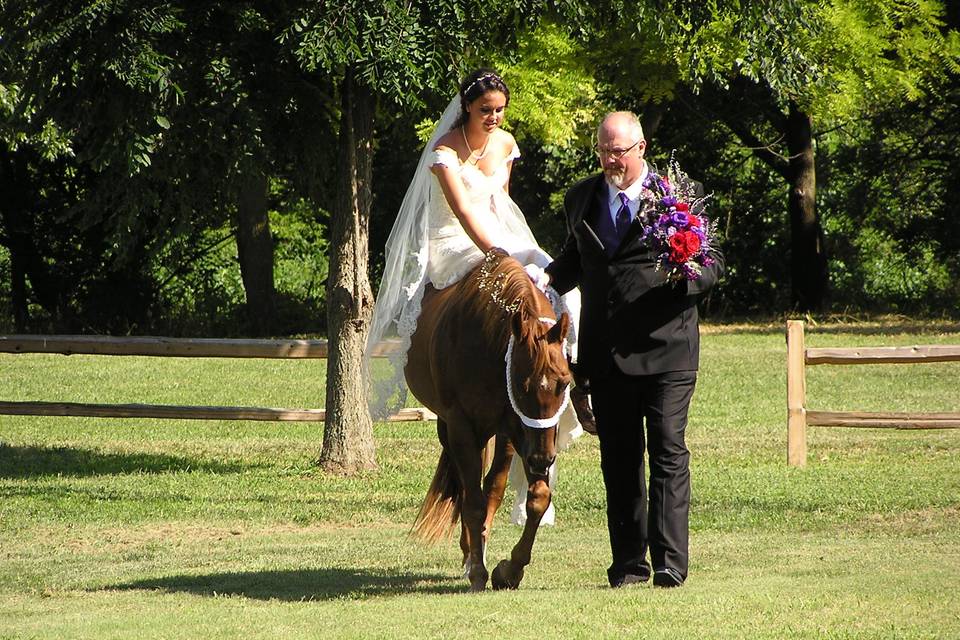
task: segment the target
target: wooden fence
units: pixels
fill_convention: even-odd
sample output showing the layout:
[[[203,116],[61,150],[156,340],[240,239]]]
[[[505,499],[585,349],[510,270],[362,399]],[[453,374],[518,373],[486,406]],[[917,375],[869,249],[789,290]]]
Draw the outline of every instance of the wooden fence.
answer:
[[[807,410],[806,405],[805,366],[826,364],[843,365],[893,363],[924,363],[960,361],[960,346],[943,345],[898,347],[842,348],[805,348],[803,321],[787,321],[787,394],[788,408],[787,449],[788,465],[805,467],[807,455],[806,426],[915,429],[931,429],[960,428],[960,413],[836,412]]]
[[[31,353],[127,356],[246,358],[318,359],[327,357],[327,342],[323,340],[188,339],[157,337],[127,337],[60,335],[0,335],[0,353],[23,354]],[[159,405],[137,404],[104,404],[28,401],[0,401],[0,414],[15,415],[218,420],[307,421],[325,421],[325,409],[295,409],[247,407]],[[389,417],[390,421],[436,420],[436,415],[424,408],[406,408]],[[383,342],[374,352],[374,357],[383,357],[397,349],[397,342]]]

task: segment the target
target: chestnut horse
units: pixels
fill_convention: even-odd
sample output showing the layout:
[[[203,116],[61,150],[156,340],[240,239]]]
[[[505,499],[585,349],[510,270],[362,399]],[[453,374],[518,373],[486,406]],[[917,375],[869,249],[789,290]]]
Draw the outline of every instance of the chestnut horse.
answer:
[[[410,390],[418,400],[438,415],[437,428],[442,450],[435,474],[413,529],[416,536],[432,542],[442,538],[462,519],[460,545],[464,555],[464,569],[474,592],[486,588],[485,550],[494,516],[502,501],[511,460],[516,450],[520,453],[529,484],[526,504],[527,518],[523,532],[508,560],[502,560],[491,575],[494,589],[517,588],[528,564],[539,523],[551,500],[547,473],[556,456],[555,439],[558,416],[566,405],[571,375],[563,346],[570,321],[565,313],[557,320],[548,298],[533,285],[520,263],[494,248],[478,267],[456,284],[441,290],[427,288],[404,372]],[[491,461],[488,445],[495,436]],[[486,462],[491,462],[486,477],[482,477]]]

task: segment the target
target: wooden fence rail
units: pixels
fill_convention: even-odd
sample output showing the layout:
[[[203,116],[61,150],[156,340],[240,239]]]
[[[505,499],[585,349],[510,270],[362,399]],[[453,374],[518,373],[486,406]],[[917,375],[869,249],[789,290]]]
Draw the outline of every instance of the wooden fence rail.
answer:
[[[298,359],[327,357],[327,340],[191,339],[156,337],[130,337],[63,335],[0,335],[0,353],[20,354],[35,353],[71,355],[76,354],[91,355],[226,358],[271,358]],[[157,405],[137,404],[105,404],[29,401],[0,401],[0,415],[15,415],[219,420],[302,421],[321,422],[325,420],[325,409],[295,409],[247,407]],[[388,421],[436,420],[436,415],[424,408],[406,408],[389,417]],[[387,341],[378,345],[372,354],[376,357],[384,357],[395,351],[400,344],[395,341]]]
[[[811,365],[831,364],[838,365],[904,363],[960,362],[960,346],[946,345],[898,347],[844,348],[806,348],[803,321],[787,321],[787,402],[788,406],[787,449],[788,465],[805,467],[807,455],[806,426],[913,429],[931,429],[960,428],[960,413],[923,413],[815,411],[806,409],[806,388],[805,367]]]

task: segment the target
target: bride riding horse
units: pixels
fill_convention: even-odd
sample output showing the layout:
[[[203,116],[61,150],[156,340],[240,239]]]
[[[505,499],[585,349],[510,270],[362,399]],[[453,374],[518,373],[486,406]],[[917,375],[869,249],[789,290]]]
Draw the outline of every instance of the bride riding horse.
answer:
[[[527,521],[509,559],[501,561],[492,573],[493,588],[518,588],[530,558],[539,523],[551,500],[547,473],[556,456],[555,440],[558,417],[567,404],[571,377],[564,346],[570,320],[565,312],[557,318],[549,300],[531,281],[520,263],[496,248],[487,253],[482,263],[455,285],[439,290],[428,287],[423,297],[421,313],[410,346],[404,371],[410,391],[438,416],[437,428],[442,450],[437,469],[413,530],[421,538],[434,541],[449,533],[460,517],[462,521],[460,544],[464,554],[464,568],[473,591],[485,590],[488,574],[485,564],[485,550],[494,516],[502,501],[513,453],[520,453],[529,484],[526,503]],[[482,478],[491,437],[495,443],[488,473]]]

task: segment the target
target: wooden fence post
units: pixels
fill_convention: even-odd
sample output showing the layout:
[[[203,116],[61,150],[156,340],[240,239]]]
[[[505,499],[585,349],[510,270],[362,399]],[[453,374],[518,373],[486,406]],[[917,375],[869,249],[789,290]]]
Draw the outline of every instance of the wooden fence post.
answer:
[[[807,458],[805,392],[805,357],[804,326],[802,321],[787,321],[787,391],[788,413],[787,456],[789,466],[805,467]]]

